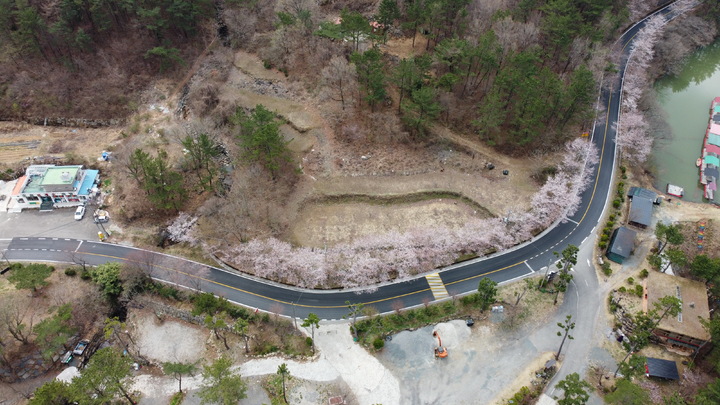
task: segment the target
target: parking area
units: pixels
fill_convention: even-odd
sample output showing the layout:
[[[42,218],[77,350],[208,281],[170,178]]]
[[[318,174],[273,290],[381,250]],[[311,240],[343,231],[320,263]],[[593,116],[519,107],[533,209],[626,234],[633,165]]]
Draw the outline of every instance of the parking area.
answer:
[[[4,211],[0,211],[0,239],[7,239],[15,237],[46,237],[69,238],[91,240],[98,240],[98,231],[102,231],[99,225],[93,222],[92,213],[95,207],[89,207],[82,220],[74,220],[76,208],[59,208],[46,212],[28,209],[18,213]],[[109,223],[104,223],[105,230],[109,228]]]
[[[98,232],[103,232],[110,229],[112,222],[100,225],[93,222],[93,214],[97,207],[93,205],[88,205],[82,219],[76,221],[75,216],[77,207],[61,208],[56,208],[51,211],[40,212],[36,209],[27,209],[18,213],[13,207],[14,203],[10,196],[17,181],[0,181],[0,239],[9,239],[15,237],[43,237],[70,238],[88,240],[98,240]]]

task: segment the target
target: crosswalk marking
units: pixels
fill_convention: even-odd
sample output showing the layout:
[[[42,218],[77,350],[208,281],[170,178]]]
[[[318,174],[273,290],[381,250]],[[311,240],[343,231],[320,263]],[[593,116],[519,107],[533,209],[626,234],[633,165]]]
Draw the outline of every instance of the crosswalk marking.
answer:
[[[434,273],[426,276],[426,279],[432,292],[435,299],[437,300],[448,297],[449,295],[438,273]]]

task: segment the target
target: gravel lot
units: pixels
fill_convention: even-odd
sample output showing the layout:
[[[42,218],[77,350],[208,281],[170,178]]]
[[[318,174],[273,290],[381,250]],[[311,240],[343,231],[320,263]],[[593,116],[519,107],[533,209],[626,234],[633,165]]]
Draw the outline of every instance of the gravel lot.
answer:
[[[208,338],[209,332],[194,325],[171,320],[166,320],[161,323],[153,316],[146,315],[135,319],[137,335],[136,343],[140,352],[149,359],[158,363],[169,362],[177,362],[192,363],[204,357],[205,349],[205,342]]]

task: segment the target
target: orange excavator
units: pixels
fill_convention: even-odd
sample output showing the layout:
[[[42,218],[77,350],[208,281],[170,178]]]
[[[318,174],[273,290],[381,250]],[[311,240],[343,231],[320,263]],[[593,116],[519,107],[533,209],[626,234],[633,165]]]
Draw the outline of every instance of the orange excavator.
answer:
[[[440,336],[437,331],[433,331],[433,337],[436,337],[438,341],[438,345],[439,346],[434,349],[434,353],[436,358],[445,358],[448,356],[448,352],[446,348],[442,346],[442,342]]]

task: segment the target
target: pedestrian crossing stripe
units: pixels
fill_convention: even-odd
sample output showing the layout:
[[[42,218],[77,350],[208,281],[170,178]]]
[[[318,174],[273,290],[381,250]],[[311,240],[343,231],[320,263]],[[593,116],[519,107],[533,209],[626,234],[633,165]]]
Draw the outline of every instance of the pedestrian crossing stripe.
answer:
[[[438,273],[434,273],[426,276],[426,279],[432,292],[435,299],[436,300],[449,297],[448,293],[443,282]]]

